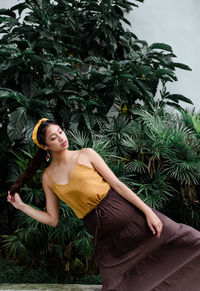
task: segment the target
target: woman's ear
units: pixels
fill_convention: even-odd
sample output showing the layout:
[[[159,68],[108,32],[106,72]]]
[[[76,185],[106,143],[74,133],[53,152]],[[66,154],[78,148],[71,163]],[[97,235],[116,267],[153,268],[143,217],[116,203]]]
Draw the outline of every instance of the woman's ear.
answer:
[[[47,151],[48,150],[48,146],[46,145],[40,145],[40,149],[41,147],[42,149]]]

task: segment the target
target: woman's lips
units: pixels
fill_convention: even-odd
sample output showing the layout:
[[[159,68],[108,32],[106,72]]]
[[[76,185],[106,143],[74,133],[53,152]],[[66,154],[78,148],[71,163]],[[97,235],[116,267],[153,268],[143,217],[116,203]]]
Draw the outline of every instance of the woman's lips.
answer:
[[[66,141],[61,144],[63,148],[64,147],[67,145],[67,141]]]

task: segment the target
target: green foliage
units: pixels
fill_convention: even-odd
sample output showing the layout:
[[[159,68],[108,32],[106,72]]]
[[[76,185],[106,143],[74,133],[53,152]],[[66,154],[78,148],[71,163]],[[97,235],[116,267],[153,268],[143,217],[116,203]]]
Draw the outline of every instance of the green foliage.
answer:
[[[39,284],[46,283],[48,289],[48,284],[54,283],[63,284],[102,284],[100,275],[75,276],[71,274],[66,273],[58,264],[55,269],[55,262],[50,261],[47,265],[47,261],[40,261],[40,266],[31,266],[23,265],[13,260],[7,260],[0,256],[0,281],[3,285],[3,283],[35,283]]]
[[[0,41],[0,100],[1,104],[0,115],[3,128],[7,129],[8,136],[11,142],[15,142],[25,138],[30,138],[30,132],[36,121],[43,115],[61,122],[66,129],[70,128],[72,124],[76,123],[80,131],[98,132],[108,119],[108,113],[113,106],[126,104],[128,110],[140,101],[149,106],[154,101],[159,81],[165,88],[165,83],[176,81],[175,68],[190,70],[188,66],[173,61],[174,55],[172,49],[168,44],[156,43],[149,46],[146,41],[138,40],[136,36],[123,28],[122,22],[128,23],[124,16],[124,11],[130,11],[137,1],[130,2],[126,1],[99,1],[95,0],[87,1],[60,1],[56,2],[28,0],[13,7],[9,10],[0,10],[1,20],[0,32],[4,35]],[[178,106],[179,100],[191,103],[189,99],[177,94],[161,93],[162,99],[169,99],[165,103],[172,106]],[[26,11],[25,18],[20,17]]]
[[[69,142],[73,150],[85,147],[91,147],[98,151],[121,181],[133,189],[148,205],[164,212],[176,220],[187,223],[200,229],[199,203],[199,171],[200,167],[199,150],[200,141],[195,131],[187,127],[183,118],[168,112],[161,114],[162,110],[152,107],[152,112],[141,110],[134,110],[135,121],[123,115],[113,119],[112,126],[104,129],[101,134],[93,136],[74,131],[68,132]],[[88,274],[97,272],[96,265],[93,259],[93,247],[92,238],[83,226],[83,222],[75,217],[72,210],[60,200],[60,217],[58,225],[54,228],[39,223],[26,215],[22,212],[10,210],[9,218],[13,220],[13,230],[1,236],[1,249],[7,258],[12,258],[24,263],[40,265],[39,258],[45,261],[51,259],[71,274]],[[22,199],[27,203],[39,209],[45,209],[44,195],[40,187],[40,170],[36,176],[36,181],[24,187],[21,192]],[[24,168],[27,162],[27,156],[31,155],[33,149],[21,150],[21,154],[15,154],[15,162],[18,168]]]

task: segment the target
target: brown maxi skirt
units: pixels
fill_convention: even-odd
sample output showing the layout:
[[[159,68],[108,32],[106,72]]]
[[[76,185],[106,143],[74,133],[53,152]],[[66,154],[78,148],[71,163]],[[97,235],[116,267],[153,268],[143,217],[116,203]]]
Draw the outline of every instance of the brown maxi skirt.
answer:
[[[110,290],[123,291],[200,291],[200,232],[189,226],[177,223],[161,213],[155,210],[153,210],[163,223],[163,229],[160,239],[153,235],[147,224],[144,214],[137,208],[112,189],[110,189],[108,193],[96,207],[84,217],[84,223],[89,232],[94,236],[95,242],[95,257],[101,273],[103,282],[102,291],[110,291]]]

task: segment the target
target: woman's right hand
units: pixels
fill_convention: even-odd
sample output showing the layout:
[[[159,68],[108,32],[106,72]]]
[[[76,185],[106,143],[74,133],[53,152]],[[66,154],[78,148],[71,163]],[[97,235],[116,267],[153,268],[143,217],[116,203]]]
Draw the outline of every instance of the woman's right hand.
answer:
[[[8,191],[7,201],[12,204],[15,208],[20,210],[34,219],[42,223],[47,224],[54,227],[56,226],[58,222],[59,212],[59,202],[57,196],[53,193],[54,192],[50,189],[46,191],[47,203],[46,201],[47,208],[46,206],[46,211],[44,211],[36,209],[30,205],[27,204],[22,201],[19,194],[17,192],[13,195],[10,194],[10,191]]]
[[[22,208],[24,204],[20,197],[21,196],[17,193],[16,193],[13,195],[10,194],[10,191],[8,191],[7,201],[13,205],[16,209],[20,209]]]

